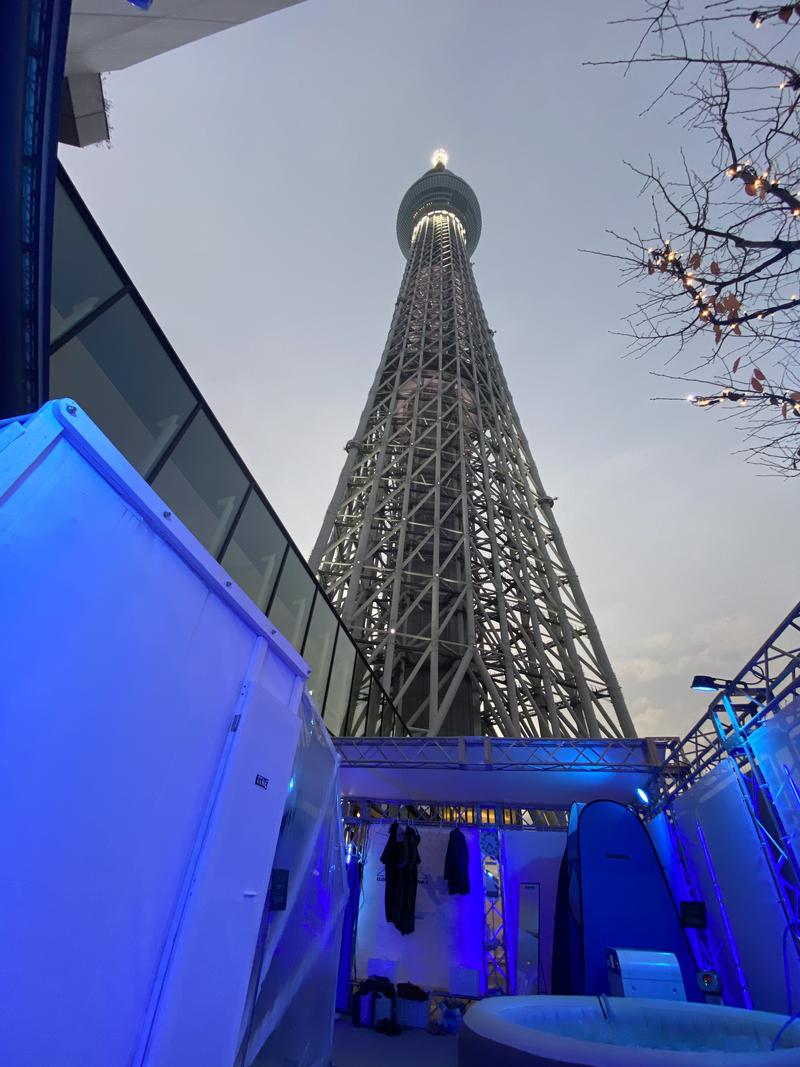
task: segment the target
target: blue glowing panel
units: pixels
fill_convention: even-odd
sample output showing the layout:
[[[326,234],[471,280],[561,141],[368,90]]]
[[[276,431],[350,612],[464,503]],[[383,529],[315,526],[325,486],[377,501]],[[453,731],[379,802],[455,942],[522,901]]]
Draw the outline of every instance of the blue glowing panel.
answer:
[[[639,949],[674,953],[679,962],[688,1000],[701,1000],[696,981],[696,965],[675,904],[653,845],[643,822],[630,808],[610,801],[595,801],[585,805],[579,814],[573,840],[576,869],[574,873],[579,911],[577,924],[583,959],[582,974],[573,975],[573,993],[599,994],[608,991],[606,950],[610,948]]]

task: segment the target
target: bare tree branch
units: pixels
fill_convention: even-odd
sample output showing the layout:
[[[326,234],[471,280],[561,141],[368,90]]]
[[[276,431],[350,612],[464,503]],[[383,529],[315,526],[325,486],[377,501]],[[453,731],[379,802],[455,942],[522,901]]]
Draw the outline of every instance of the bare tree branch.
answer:
[[[684,363],[685,371],[665,377],[704,386],[688,398],[698,408],[711,408],[740,422],[747,457],[771,471],[787,475],[800,474],[800,77],[795,31],[800,25],[800,3],[752,9],[732,0],[683,3],[679,0],[642,0],[643,15],[621,21],[643,29],[630,57],[589,63],[593,66],[651,67],[656,80],[664,66],[676,68],[659,87],[645,112],[669,98],[676,103],[673,118],[706,135],[708,150],[702,158],[682,158],[680,170],[667,174],[650,158],[646,165],[626,165],[641,179],[653,211],[649,234],[608,232],[618,248],[593,253],[618,262],[623,282],[641,283],[625,332],[629,353],[641,355],[667,345],[666,363]],[[692,377],[701,366],[704,378]]]

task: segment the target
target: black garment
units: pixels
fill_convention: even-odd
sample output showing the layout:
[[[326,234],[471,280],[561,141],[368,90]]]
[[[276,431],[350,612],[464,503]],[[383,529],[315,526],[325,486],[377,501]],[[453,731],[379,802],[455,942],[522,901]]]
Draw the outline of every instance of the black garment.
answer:
[[[460,894],[464,895],[470,892],[469,878],[469,852],[465,836],[458,827],[451,831],[445,859],[444,876],[448,883],[450,895]]]
[[[401,827],[396,820],[390,828],[389,838],[380,859],[385,866],[385,913],[387,921],[393,923],[402,934],[413,933],[415,926],[415,906],[417,887],[417,869],[421,861],[418,847],[420,839],[419,833],[411,826]]]

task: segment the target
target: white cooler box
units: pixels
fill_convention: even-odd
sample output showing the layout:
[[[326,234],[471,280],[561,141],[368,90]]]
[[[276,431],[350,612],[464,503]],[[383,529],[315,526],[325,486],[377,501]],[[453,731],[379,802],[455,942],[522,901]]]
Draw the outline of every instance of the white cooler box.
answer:
[[[610,995],[619,996],[686,1001],[686,996],[683,981],[676,956],[672,953],[629,949],[607,949],[606,954]]]

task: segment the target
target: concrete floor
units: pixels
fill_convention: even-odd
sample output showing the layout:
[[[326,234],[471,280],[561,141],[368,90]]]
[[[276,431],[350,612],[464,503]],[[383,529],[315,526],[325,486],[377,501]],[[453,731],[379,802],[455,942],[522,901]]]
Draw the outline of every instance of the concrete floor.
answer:
[[[434,1036],[423,1030],[404,1030],[400,1035],[392,1037],[377,1033],[372,1029],[352,1026],[349,1017],[336,1022],[333,1048],[332,1067],[434,1067],[457,1067],[457,1039],[453,1036]]]

